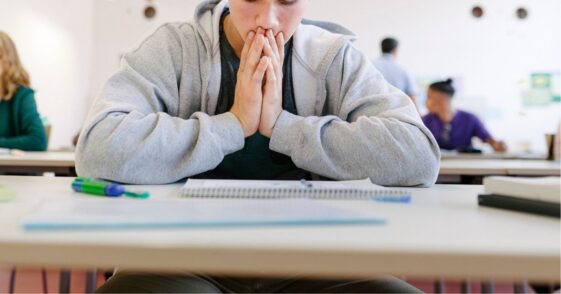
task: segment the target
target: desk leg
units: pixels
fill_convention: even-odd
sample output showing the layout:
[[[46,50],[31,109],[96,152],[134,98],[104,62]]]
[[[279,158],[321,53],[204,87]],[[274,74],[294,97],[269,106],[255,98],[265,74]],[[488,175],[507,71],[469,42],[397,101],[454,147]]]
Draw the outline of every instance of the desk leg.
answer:
[[[481,176],[476,176],[462,175],[460,178],[461,184],[470,185],[481,185],[483,180],[483,177]]]
[[[519,283],[515,283],[514,286],[514,293],[520,294],[524,294],[528,293],[528,286],[527,282],[521,282]]]
[[[16,269],[17,268],[13,267],[10,272],[9,288],[8,293],[12,294],[13,292],[14,294],[15,284]]]
[[[491,281],[486,281],[481,283],[481,293],[485,293],[490,294],[494,293],[494,283]]]
[[[41,269],[42,279],[43,293],[47,294],[48,293],[48,283],[47,270],[44,268]]]
[[[85,293],[94,293],[95,289],[96,291],[97,281],[97,270],[95,269],[91,269],[86,272],[86,280]]]
[[[461,293],[466,294],[467,294],[471,293],[470,280],[463,280],[461,283]]]
[[[445,284],[444,280],[440,278],[434,281],[434,293],[439,293],[437,294],[445,293]]]
[[[61,269],[60,273],[59,288],[59,293],[63,294],[67,294],[70,293],[70,284],[71,274],[71,270],[67,269]]]

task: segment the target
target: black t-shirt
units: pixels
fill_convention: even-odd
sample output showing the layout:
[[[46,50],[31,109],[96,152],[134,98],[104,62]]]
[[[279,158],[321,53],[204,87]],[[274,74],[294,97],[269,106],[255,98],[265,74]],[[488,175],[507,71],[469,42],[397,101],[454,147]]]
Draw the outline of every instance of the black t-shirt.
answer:
[[[221,164],[211,173],[212,177],[236,179],[300,179],[306,177],[307,173],[297,168],[288,156],[269,150],[270,139],[258,133],[245,139],[245,145],[243,149],[225,157]],[[240,61],[227,39],[223,27],[225,17],[229,14],[229,10],[224,11],[220,24],[220,42],[221,64],[221,84],[217,106],[216,114],[220,114],[230,111],[234,101],[237,77]],[[283,67],[283,109],[293,114],[297,114],[293,91],[291,58],[292,54],[292,38],[285,46],[285,57]]]

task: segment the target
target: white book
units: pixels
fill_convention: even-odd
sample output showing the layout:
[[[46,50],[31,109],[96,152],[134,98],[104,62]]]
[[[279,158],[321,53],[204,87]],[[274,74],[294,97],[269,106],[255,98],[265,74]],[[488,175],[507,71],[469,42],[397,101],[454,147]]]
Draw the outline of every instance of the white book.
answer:
[[[561,177],[555,177],[526,178],[518,177],[509,177],[493,176],[484,178],[483,185],[484,183],[485,193],[506,196],[517,197],[527,199],[544,201],[548,202],[561,203]]]
[[[407,190],[388,188],[373,184],[369,179],[353,181],[281,181],[239,180],[207,180],[189,179],[182,189],[182,193],[183,197],[203,198],[225,198],[256,199],[298,198],[321,199],[362,200],[376,200],[390,202],[410,202],[410,194]]]

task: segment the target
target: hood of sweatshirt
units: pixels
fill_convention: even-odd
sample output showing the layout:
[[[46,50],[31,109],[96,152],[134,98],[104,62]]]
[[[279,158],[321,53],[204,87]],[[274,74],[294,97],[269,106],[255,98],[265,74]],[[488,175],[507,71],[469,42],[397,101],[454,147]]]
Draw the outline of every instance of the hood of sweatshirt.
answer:
[[[322,71],[326,70],[330,62],[340,49],[345,42],[352,41],[356,39],[355,35],[348,29],[338,24],[322,21],[303,19],[296,31],[293,37],[294,43],[293,52],[300,62],[309,70],[317,74],[322,75]],[[196,9],[194,17],[195,27],[201,36],[207,50],[213,57],[219,54],[219,30],[220,20],[224,9],[228,7],[228,0],[204,0]]]

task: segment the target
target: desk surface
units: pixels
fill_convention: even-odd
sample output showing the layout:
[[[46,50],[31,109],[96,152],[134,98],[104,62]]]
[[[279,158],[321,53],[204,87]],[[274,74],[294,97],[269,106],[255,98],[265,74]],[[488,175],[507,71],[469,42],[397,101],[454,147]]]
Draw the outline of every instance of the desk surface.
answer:
[[[359,201],[324,201],[329,205],[347,208],[387,219],[388,225],[360,226],[268,228],[197,229],[52,232],[22,232],[18,220],[43,198],[92,197],[73,193],[70,189],[71,178],[20,177],[0,176],[0,185],[17,191],[17,199],[8,203],[0,203],[0,264],[15,265],[79,267],[118,267],[147,270],[206,272],[210,274],[297,275],[332,277],[370,277],[383,274],[413,277],[481,278],[545,280],[559,280],[560,268],[560,223],[558,219],[477,206],[476,195],[482,191],[482,186],[438,186],[428,189],[412,189],[413,199],[411,204],[395,204]],[[153,194],[152,200],[178,197],[180,185],[143,187]]]
[[[23,167],[30,166],[58,167],[75,167],[75,157],[74,152],[26,152],[21,155],[0,155],[0,166],[19,166]]]
[[[496,175],[529,176],[558,176],[561,174],[560,170],[561,166],[559,161],[533,160],[512,160],[504,159],[500,160],[494,159],[445,159],[441,161],[440,175],[473,175],[477,176]]]
[[[44,172],[53,172],[58,175],[71,176],[75,176],[75,157],[74,152],[56,152],[51,151],[47,152],[26,152],[21,155],[0,155],[0,174],[4,173],[27,174],[40,174]]]
[[[483,153],[479,154],[469,153],[462,153],[455,151],[441,150],[441,159],[458,159],[465,160],[463,159],[481,160],[485,159],[522,160],[546,160],[546,154],[532,153]]]

